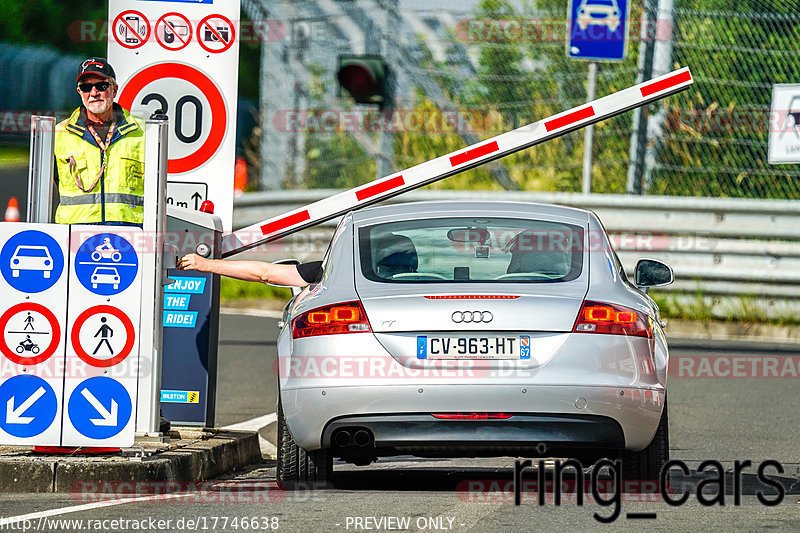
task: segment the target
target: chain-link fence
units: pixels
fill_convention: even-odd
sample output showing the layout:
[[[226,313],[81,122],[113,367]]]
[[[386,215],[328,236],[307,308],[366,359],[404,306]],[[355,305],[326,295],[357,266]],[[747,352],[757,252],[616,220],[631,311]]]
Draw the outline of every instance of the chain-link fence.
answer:
[[[424,2],[385,0],[313,0],[287,1],[243,0],[244,13],[254,20],[269,20],[283,31],[282,36],[262,42],[261,126],[254,139],[250,162],[260,165],[258,188],[325,188],[357,185],[586,102],[588,63],[566,57],[567,0],[450,2],[428,7]],[[766,161],[772,84],[800,82],[800,5],[789,0],[740,2],[725,0],[637,0],[630,3],[627,52],[623,61],[599,63],[596,93],[598,97],[681,66],[690,66],[696,82],[689,91],[595,125],[591,191],[603,193],[638,193],[697,196],[794,198],[800,196],[799,165],[772,166]],[[584,147],[583,132],[576,132],[429,186],[434,188],[580,191]],[[335,75],[342,54],[380,54],[391,71],[392,105],[381,111],[375,106],[355,105],[347,93],[342,95]]]
[[[800,165],[769,165],[767,156],[768,136],[771,128],[776,135],[789,125],[769,115],[773,83],[800,83],[800,3],[786,0],[738,2],[730,0],[704,2],[682,0],[675,3],[674,62],[691,66],[697,81],[692,90],[667,100],[663,148],[658,152],[650,192],[654,194],[774,198],[800,198]],[[779,110],[780,117],[787,118],[786,110]]]

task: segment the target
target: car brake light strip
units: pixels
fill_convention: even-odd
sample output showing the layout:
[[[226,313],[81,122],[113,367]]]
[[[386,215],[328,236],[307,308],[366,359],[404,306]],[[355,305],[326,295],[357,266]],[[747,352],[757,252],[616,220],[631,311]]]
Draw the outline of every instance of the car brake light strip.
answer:
[[[303,229],[329,220],[354,209],[364,207],[442,179],[549,140],[594,123],[687,89],[693,82],[689,68],[685,67],[659,77],[614,93],[542,120],[538,121],[379,179],[375,181],[334,195],[283,214],[243,228],[225,236],[223,240],[223,258],[284,237]]]

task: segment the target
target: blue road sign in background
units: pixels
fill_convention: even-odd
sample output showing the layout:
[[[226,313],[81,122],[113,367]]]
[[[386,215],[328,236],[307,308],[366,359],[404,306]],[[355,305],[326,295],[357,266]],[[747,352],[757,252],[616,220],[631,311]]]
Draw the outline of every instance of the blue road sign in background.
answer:
[[[622,60],[625,54],[627,37],[627,24],[629,5],[629,0],[570,0],[569,11],[569,30],[567,50],[568,56],[574,58],[598,60]]]
[[[46,233],[35,230],[27,230],[16,234],[7,241],[0,252],[0,272],[7,283],[18,291],[25,293],[37,293],[49,289],[58,281],[64,269],[64,257],[61,248],[55,239]]]
[[[128,391],[116,380],[102,376],[87,379],[79,384],[72,393],[69,399],[67,408],[69,419],[76,430],[85,436],[94,439],[104,439],[112,437],[121,432],[127,425],[132,413],[132,403]]]
[[[118,294],[128,288],[133,282],[138,271],[139,263],[137,253],[131,244],[121,236],[109,233],[102,233],[92,236],[83,242],[75,255],[75,273],[82,285],[95,294],[104,295],[111,295]]]
[[[58,400],[52,388],[44,379],[30,375],[19,375],[6,380],[0,387],[0,426],[6,433],[19,438],[33,437],[42,433],[54,422],[58,407]]]

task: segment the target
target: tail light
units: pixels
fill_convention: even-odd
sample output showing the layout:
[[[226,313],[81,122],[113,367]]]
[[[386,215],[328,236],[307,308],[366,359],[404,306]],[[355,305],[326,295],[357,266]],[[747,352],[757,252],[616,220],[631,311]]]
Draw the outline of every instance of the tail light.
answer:
[[[652,338],[652,326],[651,319],[645,313],[626,307],[614,304],[601,303],[592,301],[584,301],[573,330],[576,333],[594,333],[624,335]]]
[[[356,301],[317,308],[306,312],[293,319],[292,326],[292,338],[299,338],[323,335],[351,333],[371,332],[371,328],[361,303]]]

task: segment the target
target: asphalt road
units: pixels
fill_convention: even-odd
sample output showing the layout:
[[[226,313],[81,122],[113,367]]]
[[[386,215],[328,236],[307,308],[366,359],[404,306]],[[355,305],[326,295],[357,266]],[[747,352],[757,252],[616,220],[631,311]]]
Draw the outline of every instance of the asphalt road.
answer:
[[[800,427],[798,423],[797,378],[706,377],[701,373],[695,376],[671,376],[669,386],[671,456],[689,464],[691,474],[671,479],[677,496],[685,490],[691,495],[685,504],[673,508],[649,495],[624,495],[618,505],[603,506],[587,501],[582,507],[567,499],[558,507],[551,499],[539,506],[536,492],[523,492],[521,506],[514,506],[510,483],[514,458],[449,460],[401,458],[383,460],[368,467],[335,464],[334,489],[288,493],[280,490],[274,482],[275,464],[270,460],[211,484],[206,491],[171,494],[168,499],[94,503],[95,495],[0,495],[0,517],[29,516],[29,528],[41,531],[241,531],[245,530],[320,531],[538,531],[593,530],[603,525],[593,516],[610,517],[618,507],[619,516],[611,527],[623,530],[694,530],[721,531],[766,529],[800,531]],[[276,401],[273,368],[276,332],[275,319],[236,315],[221,315],[218,399],[218,426],[244,421],[272,412]],[[800,347],[754,343],[716,343],[672,341],[671,358],[694,358],[689,363],[720,357],[750,361],[800,355]],[[703,477],[695,470],[702,460],[719,460],[728,472],[736,460],[751,460],[754,466],[744,470],[738,505],[731,476],[726,474],[724,491],[705,490],[706,497],[720,493],[725,505],[704,506],[699,501],[697,488]],[[785,472],[774,477],[786,491],[781,504],[769,508],[758,501],[757,490],[774,500],[776,495],[756,477],[757,464],[769,459],[780,462]],[[654,513],[656,518],[639,518],[634,513]],[[84,520],[70,523],[56,520]]]

